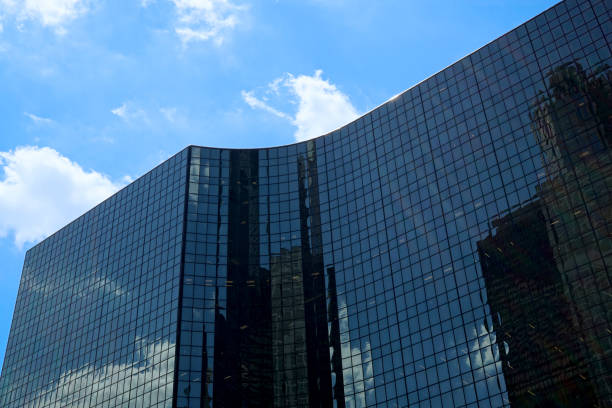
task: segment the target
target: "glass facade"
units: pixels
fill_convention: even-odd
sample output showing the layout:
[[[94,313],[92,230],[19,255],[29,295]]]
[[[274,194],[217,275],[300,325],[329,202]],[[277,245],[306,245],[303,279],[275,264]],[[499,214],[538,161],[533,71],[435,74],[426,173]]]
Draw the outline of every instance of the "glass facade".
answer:
[[[28,252],[0,384],[0,406],[335,407],[597,407],[612,406],[612,113],[611,2],[566,0],[339,130],[310,141],[269,149],[217,149],[191,146]]]
[[[179,301],[181,254],[184,219],[187,151],[183,151],[153,170],[27,252],[0,381],[0,407],[171,407],[175,370],[177,316]]]

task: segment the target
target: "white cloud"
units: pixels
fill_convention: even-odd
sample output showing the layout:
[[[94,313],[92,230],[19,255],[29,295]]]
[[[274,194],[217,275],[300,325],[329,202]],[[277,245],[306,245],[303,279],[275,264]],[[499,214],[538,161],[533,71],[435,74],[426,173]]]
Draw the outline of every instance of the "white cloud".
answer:
[[[270,91],[277,95],[279,94],[279,88],[283,81],[283,78],[281,77],[274,80],[270,83],[268,85],[269,91]]]
[[[298,128],[295,134],[296,140],[301,141],[327,133],[357,118],[359,114],[350,101],[348,97],[327,80],[321,78],[322,70],[317,70],[314,76],[301,75],[297,77],[290,76],[287,83],[298,98],[299,102],[298,111],[293,122]]]
[[[297,112],[292,116],[272,107],[263,100],[255,97],[253,91],[242,91],[242,96],[245,102],[255,109],[262,109],[279,117],[287,119],[297,128],[294,134],[296,141],[302,141],[328,133],[350,122],[358,117],[359,113],[350,101],[349,97],[328,80],[322,79],[322,70],[317,70],[313,76],[303,75],[295,76],[287,73],[284,77],[274,80],[268,85],[266,93],[280,95],[280,89],[286,90],[297,106]]]
[[[127,107],[126,103],[123,103],[121,106],[111,110],[111,113],[124,119],[127,117]]]
[[[174,129],[183,128],[187,127],[189,122],[187,117],[179,108],[171,106],[164,106],[160,107],[150,106],[142,106],[133,102],[124,102],[119,106],[109,111],[130,126],[141,127],[146,127],[157,130],[161,127],[170,126]]]
[[[0,152],[0,167],[4,176],[0,181],[0,237],[5,237],[10,234],[14,234],[14,242],[20,248],[27,242],[35,242],[44,238],[105,199],[122,187],[124,183],[115,183],[106,176],[93,170],[87,171],[76,163],[63,156],[55,150],[47,147],[25,146],[6,152]]]
[[[254,96],[253,91],[248,92],[243,90],[241,93],[244,101],[251,107],[255,109],[261,109],[266,111],[279,117],[287,119],[293,121],[293,118],[289,115],[274,108],[270,106],[265,102],[259,99]]]
[[[15,17],[19,26],[26,20],[33,20],[47,27],[53,28],[59,34],[64,34],[65,30],[64,25],[87,12],[87,0],[0,0],[0,13],[13,16]]]
[[[240,20],[240,13],[244,11],[246,7],[234,4],[229,0],[171,0],[175,5],[178,17],[175,29],[176,34],[179,36],[184,44],[194,41],[204,41],[211,40],[218,44],[222,43],[227,32],[235,28]]]
[[[168,122],[175,123],[177,120],[177,116],[178,112],[177,108],[173,107],[167,107],[163,108],[160,108],[159,110],[161,114],[165,117]]]
[[[52,124],[54,121],[48,118],[38,116],[31,113],[25,112],[24,111],[24,115],[31,119],[34,123],[39,124]]]
[[[148,123],[149,119],[147,113],[142,109],[129,102],[125,102],[120,106],[111,110],[111,113],[117,116],[127,122],[130,123],[138,121]]]

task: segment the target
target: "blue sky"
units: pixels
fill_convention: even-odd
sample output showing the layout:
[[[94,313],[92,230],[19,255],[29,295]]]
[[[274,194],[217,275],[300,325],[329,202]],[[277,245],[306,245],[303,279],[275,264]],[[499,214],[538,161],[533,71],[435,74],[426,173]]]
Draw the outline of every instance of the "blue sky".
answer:
[[[25,250],[188,144],[222,147],[258,147],[286,144],[310,138],[337,128],[438,71],[556,3],[550,0],[378,0],[45,0],[0,0],[0,361],[3,361]]]

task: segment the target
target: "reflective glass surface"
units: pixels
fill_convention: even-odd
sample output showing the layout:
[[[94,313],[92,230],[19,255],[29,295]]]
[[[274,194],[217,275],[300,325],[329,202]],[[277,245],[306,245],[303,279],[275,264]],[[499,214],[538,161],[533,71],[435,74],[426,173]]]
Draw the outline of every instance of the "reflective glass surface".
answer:
[[[176,330],[185,196],[187,153],[186,149],[162,164],[27,252],[0,382],[0,407],[172,407]]]
[[[172,272],[166,280],[144,285],[140,268],[129,282],[140,287],[140,302],[149,302],[160,284],[173,295],[154,311],[171,320],[161,341],[175,365],[166,367],[175,407],[593,407],[612,406],[612,285],[612,75],[610,2],[566,0],[341,129],[314,140],[270,149],[219,149],[191,146],[176,159],[175,197],[152,195],[148,205],[161,211],[154,196],[176,211],[154,225],[159,229],[174,224]],[[67,243],[54,236],[33,249],[26,261],[0,392],[5,401],[34,401],[34,389],[53,389],[55,371],[34,386],[26,376],[35,360],[24,344],[47,346],[40,338],[26,338],[43,321],[26,310],[38,307],[27,291],[34,276],[46,288],[48,258],[35,257],[53,243],[78,252],[57,256],[61,265],[87,258]],[[110,360],[105,364],[128,364],[133,379],[151,360],[144,350],[128,361]],[[67,320],[81,323],[78,332],[97,337],[98,321],[84,316],[80,322],[77,308]],[[89,398],[74,390],[75,381],[65,379],[63,391],[72,398]],[[156,245],[137,253],[150,266],[156,255]],[[70,358],[57,365],[68,375],[84,365],[69,365]],[[141,342],[137,324],[122,335]],[[67,338],[65,347],[81,347],[78,339]],[[116,203],[116,217],[132,212]],[[100,382],[112,384],[114,376],[99,374]],[[103,362],[85,366],[103,369]],[[79,278],[81,269],[68,269]],[[128,267],[120,262],[114,271]]]

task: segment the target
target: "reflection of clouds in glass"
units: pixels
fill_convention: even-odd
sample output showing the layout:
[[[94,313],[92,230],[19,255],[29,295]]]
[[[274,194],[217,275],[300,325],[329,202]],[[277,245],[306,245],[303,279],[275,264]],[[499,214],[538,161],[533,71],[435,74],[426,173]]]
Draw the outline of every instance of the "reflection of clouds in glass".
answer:
[[[484,366],[485,365],[493,364],[495,362],[493,352],[491,346],[488,346],[481,350],[484,357],[483,362]]]
[[[450,377],[460,378],[462,388],[468,396],[476,396],[477,384],[482,388],[486,382],[490,390],[506,391],[501,366],[499,349],[496,342],[497,337],[489,311],[485,310],[485,316],[478,321],[465,324],[454,332],[444,338],[442,349],[452,353],[446,354],[434,345],[433,356],[438,362],[438,369],[443,373],[448,370]],[[339,294],[339,321],[344,374],[345,391],[347,407],[365,407],[367,400],[375,400],[375,380],[373,376],[373,365],[371,345],[367,340],[350,339],[349,311],[343,296]],[[431,373],[421,364],[415,364],[416,372],[414,391],[425,389],[441,380],[440,371]],[[423,343],[418,342],[412,345],[412,352],[419,354],[419,349]],[[456,356],[449,360],[451,354]],[[454,335],[459,335],[459,341]]]
[[[461,371],[466,372],[470,370],[484,369],[487,374],[490,389],[497,389],[501,392],[506,392],[505,383],[503,379],[499,349],[496,342],[497,337],[496,333],[493,329],[492,320],[488,313],[483,320],[475,325],[466,328],[467,333],[479,334],[478,338],[468,342],[470,354],[459,358]],[[463,380],[464,385],[468,385],[467,381]]]
[[[469,349],[470,353],[471,352],[478,350],[480,348],[479,343],[477,339],[472,340],[468,341]]]
[[[483,364],[481,355],[480,351],[476,350],[478,351],[473,352],[470,354],[471,360],[471,366],[475,369],[482,368]]]
[[[88,284],[80,285],[76,284],[66,287],[59,285],[56,281],[48,279],[43,280],[35,274],[29,274],[27,268],[24,268],[24,276],[30,275],[23,282],[23,289],[27,291],[45,296],[49,296],[54,295],[61,291],[70,291],[71,294],[80,298],[85,298],[89,293],[96,294],[101,298],[105,295],[112,295],[117,296],[127,295],[131,294],[116,281],[100,275],[95,271],[92,276],[87,279]]]
[[[465,372],[463,373],[470,371],[471,367],[470,362],[469,355],[466,355],[461,357],[460,356],[459,360],[461,371],[461,372]]]
[[[343,360],[343,376],[345,387],[345,395],[347,406],[357,408],[366,406],[365,389],[371,389],[374,385],[371,349],[369,341],[365,341],[361,349],[358,342],[351,344],[348,321],[348,311],[346,303],[342,296],[339,296],[339,322],[341,337],[341,349]]]
[[[60,401],[62,406],[87,405],[87,401],[94,403],[104,401],[104,406],[126,406],[135,404],[139,406],[156,406],[171,407],[174,364],[174,343],[167,341],[148,343],[141,338],[136,341],[139,352],[135,353],[136,360],[129,363],[116,364],[112,363],[99,367],[89,364],[75,370],[71,370],[63,374],[60,379],[49,387],[39,392],[28,406],[40,406]],[[91,400],[84,401],[78,399],[84,392]]]
[[[129,294],[122,286],[115,281],[104,277],[100,279],[96,279],[95,277],[90,278],[91,284],[89,288],[102,291],[105,294],[119,296],[126,294]]]
[[[31,272],[31,268],[24,266],[23,272],[23,276],[29,278],[25,279],[24,277],[22,284],[23,290],[34,293],[39,294],[44,296],[52,294],[58,287],[58,286],[54,281],[50,281],[43,283],[43,281]]]

